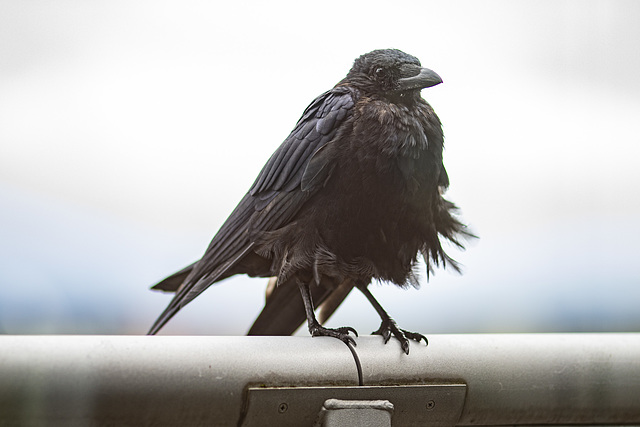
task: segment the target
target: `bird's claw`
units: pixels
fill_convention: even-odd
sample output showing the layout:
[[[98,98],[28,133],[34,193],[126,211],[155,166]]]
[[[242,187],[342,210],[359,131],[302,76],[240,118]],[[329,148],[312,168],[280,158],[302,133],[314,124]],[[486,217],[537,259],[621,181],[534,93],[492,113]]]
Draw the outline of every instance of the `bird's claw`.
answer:
[[[356,347],[355,339],[348,334],[351,332],[357,337],[358,335],[357,331],[351,327],[341,327],[333,329],[324,327],[318,324],[318,325],[309,326],[309,330],[312,336],[326,336],[333,337],[339,339],[347,344],[351,344]]]
[[[389,318],[382,321],[380,328],[371,334],[376,335],[382,335],[385,344],[390,340],[391,334],[400,341],[403,350],[408,356],[409,352],[409,339],[419,342],[424,339],[426,345],[428,345],[428,340],[424,335],[417,333],[404,330],[399,328],[393,319]]]

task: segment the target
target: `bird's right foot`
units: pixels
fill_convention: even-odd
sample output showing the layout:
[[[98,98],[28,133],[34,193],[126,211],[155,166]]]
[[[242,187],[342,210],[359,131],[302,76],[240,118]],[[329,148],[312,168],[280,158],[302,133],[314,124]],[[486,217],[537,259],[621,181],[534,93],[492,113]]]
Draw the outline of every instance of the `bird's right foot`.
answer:
[[[351,332],[357,337],[358,336],[357,332],[354,328],[350,327],[341,327],[333,329],[324,327],[319,324],[309,325],[309,331],[312,336],[327,336],[336,338],[342,341],[347,344],[351,344],[356,347],[356,343],[353,337],[348,334]]]

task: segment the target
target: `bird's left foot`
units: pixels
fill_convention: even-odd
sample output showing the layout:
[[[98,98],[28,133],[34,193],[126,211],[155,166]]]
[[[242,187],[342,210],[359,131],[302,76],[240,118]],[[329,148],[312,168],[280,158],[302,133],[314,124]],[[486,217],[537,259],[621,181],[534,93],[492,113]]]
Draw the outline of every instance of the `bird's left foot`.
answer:
[[[409,339],[419,342],[423,339],[428,346],[428,340],[424,335],[417,333],[404,330],[399,328],[394,320],[389,318],[382,321],[380,328],[371,334],[376,335],[380,335],[383,337],[385,345],[390,340],[391,334],[400,341],[403,350],[408,356],[409,352]]]
[[[341,327],[334,329],[326,328],[316,323],[309,326],[309,331],[312,336],[328,336],[340,339],[342,341],[348,344],[356,345],[355,339],[348,334],[353,333],[357,337],[358,335],[355,329],[350,327]]]

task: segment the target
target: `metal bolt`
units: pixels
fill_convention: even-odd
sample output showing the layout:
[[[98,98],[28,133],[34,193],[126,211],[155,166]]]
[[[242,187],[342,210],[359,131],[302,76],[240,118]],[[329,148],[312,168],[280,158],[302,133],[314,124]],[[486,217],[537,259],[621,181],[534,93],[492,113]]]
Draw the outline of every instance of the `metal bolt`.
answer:
[[[435,401],[433,400],[429,400],[426,405],[426,409],[429,411],[433,410],[435,406]]]
[[[288,407],[289,406],[285,403],[281,403],[278,408],[278,412],[282,414],[283,413],[287,411]]]

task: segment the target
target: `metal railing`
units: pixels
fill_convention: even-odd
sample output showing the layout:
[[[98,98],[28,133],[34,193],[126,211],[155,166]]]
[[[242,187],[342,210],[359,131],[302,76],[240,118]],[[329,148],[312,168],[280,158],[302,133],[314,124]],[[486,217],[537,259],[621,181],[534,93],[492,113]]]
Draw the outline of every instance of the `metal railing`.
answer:
[[[394,339],[384,346],[380,337],[358,337],[356,349],[362,363],[365,387],[358,387],[354,360],[347,346],[333,338],[286,337],[94,336],[0,336],[0,425],[221,425],[314,425],[326,400],[389,401],[394,408],[390,425],[469,425],[596,424],[603,425],[640,424],[640,334],[507,334],[499,335],[429,335],[429,347],[414,342],[407,357]]]

